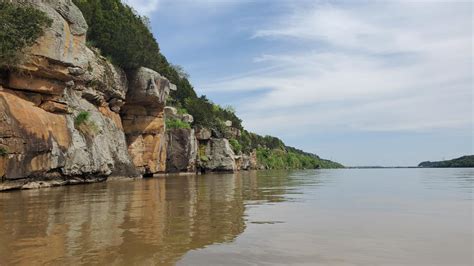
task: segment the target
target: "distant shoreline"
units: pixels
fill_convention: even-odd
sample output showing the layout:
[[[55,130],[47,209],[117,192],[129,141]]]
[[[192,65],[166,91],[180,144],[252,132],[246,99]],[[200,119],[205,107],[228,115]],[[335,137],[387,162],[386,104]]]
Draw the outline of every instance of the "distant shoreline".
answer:
[[[466,167],[468,166],[460,167],[428,167],[410,166],[353,166],[349,167],[345,167],[344,169],[411,169],[416,168],[425,169],[430,168],[428,169],[439,168],[474,168],[474,167]]]

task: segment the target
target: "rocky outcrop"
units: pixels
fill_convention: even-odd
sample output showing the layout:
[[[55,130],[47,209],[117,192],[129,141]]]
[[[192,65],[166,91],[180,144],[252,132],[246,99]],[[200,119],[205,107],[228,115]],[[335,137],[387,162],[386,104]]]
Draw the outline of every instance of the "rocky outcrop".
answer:
[[[195,135],[197,139],[197,140],[202,141],[206,141],[210,139],[212,135],[212,133],[210,129],[206,128],[196,128],[195,131]]]
[[[238,170],[235,160],[235,155],[230,145],[228,140],[223,138],[211,138],[207,143],[203,144],[200,143],[199,152],[200,158],[200,167],[201,171],[208,172],[234,171]]]
[[[27,181],[39,179],[59,179],[61,184],[66,183],[88,182],[92,180],[102,180],[114,173],[122,175],[134,175],[134,169],[127,151],[127,147],[120,117],[118,113],[123,102],[128,88],[124,72],[108,63],[104,58],[87,48],[85,44],[86,23],[78,9],[68,1],[55,1],[26,1],[30,4],[43,11],[54,20],[53,24],[39,40],[36,45],[30,48],[25,61],[12,70],[1,70],[3,78],[0,82],[0,146],[5,152],[0,165],[0,173],[4,180],[16,180],[15,186],[24,186]],[[77,119],[81,114],[85,117],[80,124]]]
[[[180,120],[186,123],[191,124],[194,120],[193,116],[189,114],[180,114],[176,108],[171,106],[166,106],[164,112],[165,110],[165,114],[166,118],[171,119]]]
[[[180,120],[190,125],[194,120],[190,114],[179,114],[175,108],[165,106],[170,90],[177,90],[175,86],[157,72],[143,67],[125,72],[102,57],[98,51],[89,49],[86,45],[87,24],[78,8],[69,0],[51,0],[45,1],[27,0],[14,3],[30,5],[43,11],[54,21],[35,45],[26,50],[24,61],[9,69],[0,69],[0,179],[0,190],[15,188],[29,188],[101,181],[112,175],[125,176],[151,175],[164,172],[194,172],[200,169],[204,171],[235,171],[241,169],[253,169],[252,156],[235,156],[226,138],[237,138],[240,134],[239,130],[231,127],[231,122],[227,121],[228,130],[224,134],[204,128],[190,129],[171,129],[166,132],[165,117]]]
[[[166,172],[196,172],[196,167],[198,150],[198,146],[196,137],[193,129],[172,129],[167,131],[167,149]]]
[[[136,168],[143,174],[150,175],[166,171],[166,143],[164,111],[167,97],[172,87],[170,82],[155,71],[143,67],[130,74],[130,88],[126,97],[127,100],[121,111],[123,123],[128,145],[128,151]]]
[[[232,127],[228,127],[225,129],[224,136],[225,138],[230,139],[236,139],[240,137],[241,133],[241,131],[237,128]]]

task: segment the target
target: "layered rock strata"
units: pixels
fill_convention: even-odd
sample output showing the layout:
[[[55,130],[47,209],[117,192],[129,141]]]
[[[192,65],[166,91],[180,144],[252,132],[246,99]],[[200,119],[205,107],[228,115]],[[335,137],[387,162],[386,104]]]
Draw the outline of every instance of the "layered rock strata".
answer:
[[[0,190],[16,188],[27,188],[101,181],[110,176],[146,176],[166,172],[231,171],[242,169],[255,169],[250,156],[242,155],[236,156],[226,138],[238,138],[240,131],[233,129],[229,123],[227,133],[221,135],[206,128],[166,130],[165,117],[179,119],[189,124],[193,122],[192,116],[178,113],[175,108],[165,106],[170,90],[176,90],[176,86],[156,72],[143,67],[125,72],[108,61],[97,51],[86,46],[87,24],[78,8],[70,0],[53,0],[45,1],[27,0],[20,3],[30,5],[46,13],[53,21],[52,25],[36,43],[25,51],[24,60],[14,67],[0,69]]]
[[[0,175],[4,181],[15,181],[12,186],[20,187],[32,180],[55,180],[57,184],[97,181],[103,180],[111,174],[134,175],[135,171],[129,156],[119,112],[124,101],[128,88],[127,80],[123,71],[115,67],[97,53],[87,48],[85,44],[85,36],[87,25],[79,10],[69,1],[26,1],[31,5],[43,11],[53,20],[53,24],[28,52],[25,57],[25,61],[13,68],[1,70],[0,87],[0,148],[3,152],[0,162]],[[82,115],[82,121],[77,120]]]
[[[173,87],[168,80],[156,72],[152,70],[142,67],[130,74],[130,88],[126,97],[126,103],[121,111],[124,130],[127,140],[129,153],[135,166],[141,174],[150,175],[165,172],[166,168],[166,143],[164,111],[167,96]]]

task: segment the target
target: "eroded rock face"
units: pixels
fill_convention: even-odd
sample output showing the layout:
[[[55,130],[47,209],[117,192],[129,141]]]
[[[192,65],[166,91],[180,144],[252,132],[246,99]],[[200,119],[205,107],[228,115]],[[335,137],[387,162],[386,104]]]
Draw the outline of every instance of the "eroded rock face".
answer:
[[[0,176],[5,180],[17,180],[15,184],[23,186],[23,182],[56,178],[61,180],[60,184],[67,183],[88,182],[92,180],[102,180],[110,174],[134,175],[134,167],[128,154],[126,141],[119,113],[128,89],[127,80],[123,71],[113,66],[102,57],[85,46],[85,36],[87,25],[79,10],[68,0],[32,1],[22,1],[43,11],[54,20],[53,24],[39,40],[36,45],[27,50],[26,61],[10,70],[1,70],[0,89],[0,147],[8,152],[0,159]],[[87,119],[78,124],[76,120],[80,113],[87,113]]]
[[[240,137],[241,133],[241,131],[237,128],[231,127],[227,127],[224,134],[225,138],[230,139],[236,139]]]
[[[51,0],[45,1],[29,0],[17,1],[22,4],[28,4],[42,11],[53,20],[52,26],[46,30],[44,35],[39,39],[37,44],[31,48],[31,54],[40,56],[70,65],[85,66],[89,60],[89,54],[85,52],[85,46],[86,34],[88,27],[86,22],[80,10],[73,4],[71,0]]]
[[[207,171],[214,172],[237,171],[237,166],[235,160],[235,155],[230,145],[228,140],[223,138],[212,138],[204,144],[200,144],[200,149],[204,149],[200,153],[204,153],[203,156],[200,154],[200,166],[202,170]]]
[[[0,189],[31,188],[86,182],[103,181],[110,175],[133,176],[140,174],[153,174],[168,171],[176,172],[181,171],[192,172],[196,171],[198,155],[198,139],[203,149],[199,167],[208,171],[236,171],[237,167],[234,154],[228,140],[208,129],[193,130],[189,129],[175,129],[166,133],[164,109],[170,90],[176,90],[176,86],[156,72],[146,68],[140,68],[126,75],[124,71],[114,66],[97,52],[85,46],[87,25],[78,8],[69,0],[27,0],[14,3],[31,5],[45,12],[53,21],[51,28],[45,30],[45,35],[38,40],[36,44],[25,51],[25,61],[14,68],[0,70],[0,179]],[[176,110],[169,110],[187,124],[194,122],[191,115],[178,115]],[[242,160],[240,164],[248,165]]]
[[[123,107],[121,113],[123,123],[124,131],[126,135],[128,146],[128,150],[134,164],[142,174],[152,174],[166,171],[166,141],[164,111],[167,97],[171,88],[171,83],[155,71],[142,67],[129,75],[130,85],[126,98],[126,103]]]
[[[196,164],[198,149],[197,140],[193,129],[172,129],[167,131],[167,151],[166,172],[196,172]]]

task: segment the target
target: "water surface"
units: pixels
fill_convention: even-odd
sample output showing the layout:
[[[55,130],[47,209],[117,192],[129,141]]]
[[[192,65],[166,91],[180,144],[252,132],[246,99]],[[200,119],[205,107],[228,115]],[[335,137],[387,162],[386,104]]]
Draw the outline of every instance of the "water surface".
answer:
[[[218,175],[184,176],[138,180],[114,181],[96,184],[0,193],[0,265],[71,264],[162,265],[174,264],[183,265],[374,265],[386,264],[407,265],[473,265],[473,203],[474,169],[346,169],[341,170],[267,171]]]

